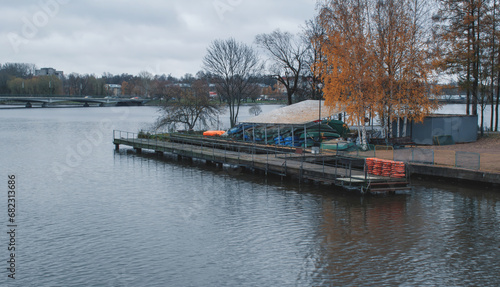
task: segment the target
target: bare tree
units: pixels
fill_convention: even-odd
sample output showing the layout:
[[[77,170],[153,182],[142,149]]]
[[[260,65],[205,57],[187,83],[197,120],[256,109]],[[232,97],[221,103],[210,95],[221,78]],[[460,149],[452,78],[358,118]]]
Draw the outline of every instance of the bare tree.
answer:
[[[326,32],[323,26],[321,25],[319,15],[310,20],[306,21],[306,25],[303,32],[303,39],[308,47],[305,54],[305,65],[308,71],[305,73],[311,78],[310,89],[312,99],[322,99],[322,78],[321,69],[319,63],[325,62],[325,56],[322,49]]]
[[[434,17],[435,21],[440,24],[438,34],[444,45],[443,54],[442,66],[448,71],[459,76],[461,87],[467,91],[467,99],[466,114],[477,115],[478,95],[481,83],[481,71],[484,65],[482,57],[484,50],[485,42],[482,38],[485,28],[483,23],[487,11],[486,7],[487,1],[479,0],[440,0],[440,9],[439,14]]]
[[[149,97],[151,90],[151,84],[154,78],[154,76],[150,73],[146,71],[141,71],[138,75],[138,76],[140,79],[139,83],[141,88],[141,91],[145,98]]]
[[[284,86],[287,92],[288,104],[292,105],[292,96],[296,93],[299,88],[299,81],[305,65],[305,56],[307,49],[307,47],[302,40],[297,38],[289,32],[282,32],[278,29],[269,34],[263,34],[257,35],[255,41],[257,45],[266,50],[270,57],[269,69],[271,76]]]
[[[0,65],[0,71],[1,71],[11,76],[21,78],[28,78],[32,77],[35,73],[36,67],[34,64],[22,63],[6,63],[2,65]]]
[[[211,43],[207,50],[207,54],[203,60],[204,69],[213,75],[217,92],[228,104],[230,115],[230,121],[231,127],[235,126],[238,116],[241,103],[258,85],[252,85],[254,75],[256,75],[259,67],[259,60],[256,52],[249,46],[243,43],[238,43],[232,38],[225,40],[216,40]]]
[[[261,109],[260,105],[256,104],[254,105],[249,109],[249,113],[252,115],[258,116],[261,112],[262,114],[262,107]]]
[[[75,73],[71,73],[68,77],[67,81],[68,89],[68,94],[73,95],[81,96],[84,95],[88,95],[93,93],[91,87],[91,80],[90,80],[92,76],[88,74],[82,75]]]
[[[210,100],[209,93],[209,89],[206,81],[200,80],[195,80],[192,85],[181,86],[179,85],[174,85],[169,87],[169,96],[176,99],[174,100],[166,101],[162,107],[164,113],[157,121],[155,125],[155,130],[165,126],[173,128],[178,124],[185,124],[189,130],[193,130],[196,124],[198,123],[205,127],[215,122],[217,116],[220,112],[220,106]]]

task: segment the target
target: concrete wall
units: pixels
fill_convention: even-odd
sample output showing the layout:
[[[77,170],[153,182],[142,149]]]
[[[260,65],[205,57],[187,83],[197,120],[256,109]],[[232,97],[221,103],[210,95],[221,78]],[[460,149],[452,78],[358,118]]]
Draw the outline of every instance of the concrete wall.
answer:
[[[408,171],[410,175],[417,174],[443,178],[449,179],[453,181],[468,181],[480,183],[490,184],[494,186],[500,186],[500,174],[482,171],[477,171],[458,168],[446,167],[430,165],[426,165],[411,163],[409,167]]]

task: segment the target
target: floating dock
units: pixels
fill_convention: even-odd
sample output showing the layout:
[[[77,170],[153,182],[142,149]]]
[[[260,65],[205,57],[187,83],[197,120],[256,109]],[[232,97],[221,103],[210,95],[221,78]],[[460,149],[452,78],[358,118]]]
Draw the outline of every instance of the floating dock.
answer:
[[[139,154],[143,149],[152,150],[158,153],[168,153],[187,158],[198,159],[217,164],[227,164],[251,170],[259,170],[266,174],[274,174],[284,177],[292,177],[301,181],[306,180],[330,184],[363,194],[386,194],[410,189],[407,177],[399,178],[370,174],[365,159],[346,156],[338,153],[327,153],[313,154],[309,150],[280,146],[263,145],[254,143],[225,140],[218,138],[205,138],[193,136],[174,135],[162,136],[151,136],[147,138],[141,138],[135,133],[120,131],[114,131],[113,142],[117,150],[123,145],[133,147]]]

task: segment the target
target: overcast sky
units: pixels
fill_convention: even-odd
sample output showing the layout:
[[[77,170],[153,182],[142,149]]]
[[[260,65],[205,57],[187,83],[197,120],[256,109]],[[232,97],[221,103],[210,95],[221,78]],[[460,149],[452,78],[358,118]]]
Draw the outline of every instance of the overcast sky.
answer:
[[[142,71],[147,71],[153,74],[170,74],[179,77],[187,73],[196,74],[201,68],[202,60],[210,43],[215,39],[225,39],[232,37],[241,42],[252,44],[256,35],[262,33],[268,33],[278,28],[284,31],[299,32],[306,21],[315,15],[315,0],[145,0],[141,1],[95,0],[82,1],[62,0],[32,0],[28,1],[1,1],[0,48],[0,63],[17,62],[35,64],[38,68],[52,67],[67,74],[74,72],[82,74],[93,73],[99,76],[106,72],[114,74],[128,73],[135,75]]]

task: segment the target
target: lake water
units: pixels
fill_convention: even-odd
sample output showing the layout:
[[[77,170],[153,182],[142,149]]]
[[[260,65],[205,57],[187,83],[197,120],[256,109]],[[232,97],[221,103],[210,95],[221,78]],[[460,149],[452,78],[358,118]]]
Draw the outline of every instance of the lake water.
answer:
[[[427,181],[414,179],[409,194],[386,197],[362,197],[349,195],[330,187],[298,183],[297,181],[248,173],[235,173],[206,166],[201,162],[180,162],[168,156],[161,157],[146,151],[140,156],[124,146],[116,153],[112,143],[113,129],[136,131],[154,122],[156,109],[149,107],[116,108],[0,109],[0,174],[2,189],[0,214],[1,286],[395,286],[500,286],[500,192],[488,188]],[[8,278],[9,242],[7,204],[8,175],[16,175],[16,280]]]
[[[466,114],[466,105],[464,104],[448,104],[441,106],[436,112],[436,113],[447,114]],[[491,125],[491,106],[489,105],[487,106],[486,106],[483,112],[483,125],[485,129],[489,129]],[[478,106],[478,127],[480,127],[481,123],[481,108],[479,104]]]

